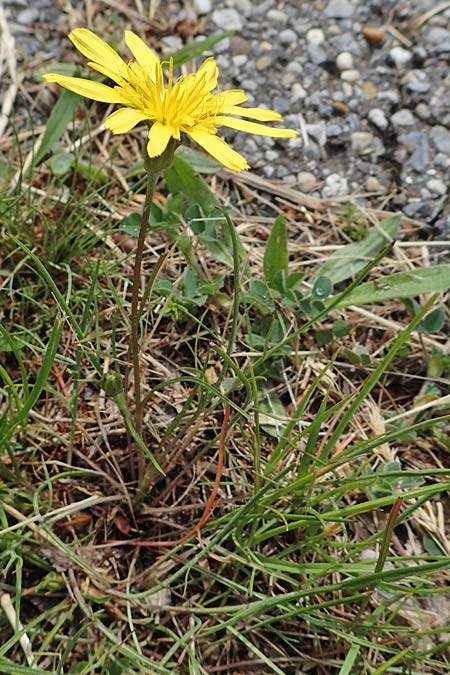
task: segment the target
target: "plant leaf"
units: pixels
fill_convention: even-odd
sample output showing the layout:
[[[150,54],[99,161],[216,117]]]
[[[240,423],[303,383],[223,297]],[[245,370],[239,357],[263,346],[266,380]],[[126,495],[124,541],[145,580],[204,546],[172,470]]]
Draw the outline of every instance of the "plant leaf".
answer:
[[[80,96],[72,92],[65,90],[54,107],[51,113],[39,147],[36,152],[33,163],[33,165],[37,165],[48,153],[54,149],[57,144],[70,123],[73,119],[78,106],[80,102]]]
[[[164,67],[168,67],[168,61],[171,55],[174,61],[174,67],[178,67],[200,56],[205,52],[211,50],[214,45],[228,37],[233,35],[235,31],[226,31],[226,32],[187,44],[167,57],[165,57],[167,65]]]
[[[358,242],[349,244],[335,251],[320,269],[315,278],[324,276],[330,279],[335,285],[355,276],[359,271],[363,269],[369,259],[377,254],[395,235],[400,228],[401,220],[400,215],[395,215],[386,219],[379,225],[370,229],[366,237]]]
[[[432,293],[450,289],[450,263],[431,267],[393,274],[382,278],[378,281],[367,282],[355,288],[342,299],[335,307],[340,308],[357,305],[381,302],[388,300],[414,296],[424,293]],[[327,302],[333,301],[331,297]]]
[[[263,266],[265,279],[267,284],[272,287],[277,274],[285,275],[286,278],[288,274],[288,259],[287,236],[285,221],[284,217],[281,213],[275,220],[265,249]]]

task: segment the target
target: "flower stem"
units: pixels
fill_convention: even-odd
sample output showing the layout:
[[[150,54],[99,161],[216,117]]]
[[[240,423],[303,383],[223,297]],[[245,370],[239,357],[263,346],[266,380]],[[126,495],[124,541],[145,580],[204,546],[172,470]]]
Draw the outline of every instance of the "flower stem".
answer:
[[[153,173],[147,173],[147,183],[146,194],[135,255],[132,285],[131,312],[130,321],[130,358],[132,365],[134,384],[134,396],[135,418],[134,423],[135,429],[139,436],[142,436],[143,407],[142,403],[140,369],[139,300],[143,256],[145,241],[153,198],[157,175]],[[144,473],[145,463],[145,458],[141,449],[137,448],[138,481],[140,482]]]

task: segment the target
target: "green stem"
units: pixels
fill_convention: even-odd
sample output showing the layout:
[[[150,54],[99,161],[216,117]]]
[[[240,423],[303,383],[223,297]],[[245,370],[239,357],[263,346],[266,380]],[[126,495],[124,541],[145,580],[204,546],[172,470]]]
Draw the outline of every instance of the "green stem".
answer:
[[[130,324],[130,347],[129,352],[132,365],[134,384],[134,401],[135,413],[134,426],[137,433],[141,438],[142,434],[143,408],[141,390],[140,367],[139,303],[139,296],[145,240],[148,226],[153,197],[157,176],[157,174],[147,173],[147,187],[138,240],[135,256],[132,285],[132,290]],[[141,480],[144,473],[145,463],[145,458],[142,451],[138,446],[137,453],[138,475],[138,480]]]

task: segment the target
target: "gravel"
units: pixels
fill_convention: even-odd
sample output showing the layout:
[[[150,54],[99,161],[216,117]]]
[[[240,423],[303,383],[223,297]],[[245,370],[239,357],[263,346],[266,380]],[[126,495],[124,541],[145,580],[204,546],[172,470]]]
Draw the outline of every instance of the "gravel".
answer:
[[[173,27],[188,22],[193,34],[210,35],[233,29],[235,34],[214,48],[220,71],[221,88],[245,88],[249,98],[248,105],[273,108],[283,114],[285,125],[299,130],[299,138],[287,141],[226,131],[235,148],[246,156],[254,171],[268,177],[296,184],[299,189],[326,198],[364,192],[390,194],[389,208],[402,210],[408,215],[419,218],[439,236],[450,236],[450,209],[449,186],[450,162],[450,10],[434,0],[311,0],[305,3],[298,0],[193,0],[189,4],[178,0],[168,0],[160,5],[161,19]],[[2,0],[17,42],[19,59],[26,62],[38,51],[46,53],[47,61],[63,59],[66,46],[51,33],[52,25],[68,28],[68,19],[57,0]],[[176,43],[166,31],[163,43],[166,51]],[[361,203],[376,203],[377,196],[371,196]],[[46,27],[48,39],[39,39]]]

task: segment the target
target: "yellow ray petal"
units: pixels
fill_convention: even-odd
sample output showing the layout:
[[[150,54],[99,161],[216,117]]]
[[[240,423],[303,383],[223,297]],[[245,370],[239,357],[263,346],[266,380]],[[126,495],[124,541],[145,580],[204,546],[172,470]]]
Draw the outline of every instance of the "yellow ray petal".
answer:
[[[292,138],[298,135],[296,131],[284,128],[274,128],[245,120],[232,118],[221,116],[217,116],[214,120],[214,126],[223,126],[253,134],[282,138]]]
[[[211,91],[217,86],[218,74],[218,68],[215,61],[214,57],[208,57],[202,64],[195,75],[198,79],[204,78],[204,87],[207,91]]]
[[[44,80],[48,82],[54,82],[65,88],[78,94],[97,101],[109,103],[122,103],[126,105],[128,102],[121,94],[118,88],[112,88],[103,84],[82,78],[70,77],[53,73],[49,73],[43,76]]]
[[[125,133],[129,131],[140,122],[148,118],[145,112],[127,108],[121,108],[108,116],[105,121],[105,127],[110,130],[115,134]]]
[[[234,150],[224,141],[220,137],[202,129],[194,128],[188,132],[191,138],[222,164],[233,171],[238,172],[248,169],[249,166],[245,158]]]
[[[228,90],[216,95],[222,99],[224,108],[230,106],[238,105],[244,103],[249,99],[243,90]]]
[[[147,146],[147,150],[149,157],[155,157],[161,155],[165,150],[172,135],[172,129],[164,125],[157,121],[152,126],[149,132],[149,138]]]
[[[110,68],[105,65],[90,61],[86,64],[89,66],[115,82],[119,85],[123,85],[127,83],[127,81],[125,78],[118,74]]]
[[[125,40],[128,47],[139,65],[145,68],[152,74],[157,64],[159,64],[159,59],[155,53],[149,48],[141,38],[131,31],[125,31]]]
[[[282,118],[280,114],[274,111],[268,109],[258,108],[245,108],[238,106],[233,105],[229,105],[224,108],[222,112],[226,114],[239,115],[239,116],[253,119],[266,122],[271,121],[280,121]]]
[[[113,48],[91,31],[83,28],[73,30],[69,35],[69,38],[77,49],[86,57],[90,60],[106,66],[112,71],[123,76],[126,74],[126,64]]]

